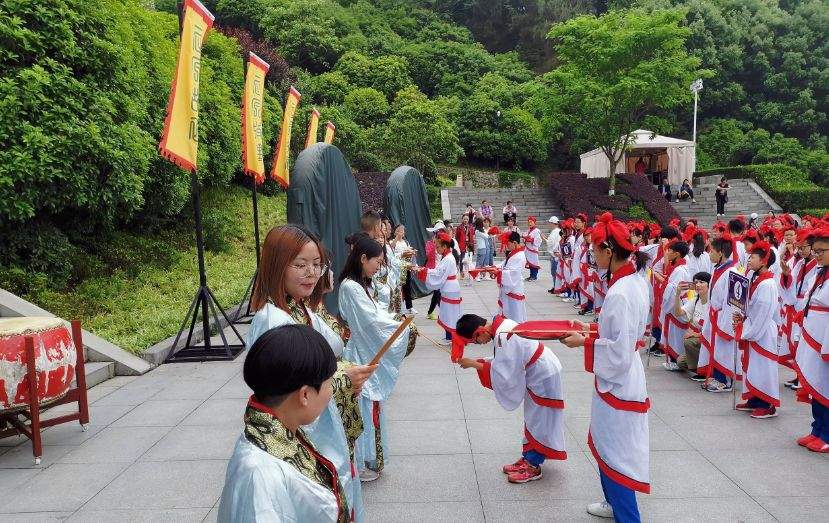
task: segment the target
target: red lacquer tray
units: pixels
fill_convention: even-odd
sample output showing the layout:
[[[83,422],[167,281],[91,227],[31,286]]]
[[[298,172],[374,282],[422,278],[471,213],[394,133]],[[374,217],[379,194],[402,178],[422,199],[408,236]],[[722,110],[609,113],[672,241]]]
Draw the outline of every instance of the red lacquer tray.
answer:
[[[486,272],[493,274],[497,273],[501,269],[494,266],[487,266],[471,269],[469,269],[469,273],[473,278],[477,278],[479,274]]]
[[[589,324],[589,330],[584,330],[577,324],[569,320],[539,320],[537,321],[528,321],[515,326],[511,332],[524,338],[540,340],[560,340],[574,333],[581,334],[585,336],[594,335],[598,335],[598,328],[597,324]]]

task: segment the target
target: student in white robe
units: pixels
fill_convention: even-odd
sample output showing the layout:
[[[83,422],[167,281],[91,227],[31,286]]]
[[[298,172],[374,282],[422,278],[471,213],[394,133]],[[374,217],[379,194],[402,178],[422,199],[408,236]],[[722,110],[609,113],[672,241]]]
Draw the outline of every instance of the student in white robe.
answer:
[[[564,299],[565,302],[572,301],[571,298],[573,294],[570,286],[571,276],[572,246],[572,219],[567,219],[561,222],[562,234],[559,244],[559,260],[558,273],[559,287],[556,291],[559,297]]]
[[[336,358],[324,336],[307,325],[286,325],[263,333],[249,349],[244,364],[243,376],[246,383],[253,391],[244,415],[244,432],[237,441],[226,471],[225,482],[219,504],[217,521],[224,523],[268,521],[350,522],[353,516],[334,464],[316,448],[302,427],[311,425],[330,403],[333,393],[332,377],[337,369]]]
[[[509,319],[489,324],[480,316],[466,314],[459,319],[455,335],[461,345],[468,343],[486,344],[497,339],[497,346],[494,350],[494,357],[481,359],[460,358],[458,362],[461,368],[476,368],[482,386],[492,389],[499,404],[506,410],[515,410],[523,401],[524,411],[524,424],[522,457],[514,463],[505,465],[502,469],[510,483],[525,483],[542,478],[541,466],[546,459],[566,460],[564,417],[564,402],[561,376],[562,366],[555,354],[539,341],[525,338],[508,332],[519,325]]]
[[[780,405],[777,342],[778,329],[780,321],[778,288],[772,273],[769,268],[774,262],[774,250],[765,240],[753,243],[748,262],[750,284],[746,316],[735,310],[733,317],[735,324],[735,337],[743,354],[743,389],[742,398],[746,401],[737,405],[735,409],[751,412],[751,418],[764,419],[778,416],[777,409]]]
[[[626,522],[639,522],[640,518],[635,492],[650,493],[648,412],[650,405],[646,387],[644,367],[638,352],[649,316],[649,292],[645,274],[646,256],[631,244],[627,227],[606,212],[593,229],[593,251],[598,267],[607,269],[609,274],[608,291],[602,310],[598,317],[598,335],[588,337],[575,332],[561,341],[568,347],[584,346],[585,370],[595,375],[588,445],[598,464],[605,501],[589,505],[587,509],[590,514]],[[589,325],[576,322],[586,333]]]
[[[530,274],[526,281],[537,281],[538,277],[538,272],[540,268],[539,252],[541,247],[542,241],[541,231],[536,227],[537,221],[536,216],[529,216],[527,219],[528,225],[528,229],[524,235],[523,239],[525,247],[526,267],[529,268]]]
[[[680,371],[677,361],[685,353],[684,346],[684,336],[689,324],[677,317],[674,311],[674,304],[678,286],[684,284],[687,290],[692,282],[692,278],[688,271],[686,258],[688,251],[688,245],[682,240],[673,240],[665,247],[665,255],[666,279],[660,307],[660,325],[662,325],[662,339],[666,360],[662,365],[667,371]]]
[[[371,296],[371,278],[383,263],[383,247],[375,241],[367,237],[361,237],[354,244],[339,279],[340,287],[338,299],[339,313],[349,328],[350,335],[343,354],[348,360],[363,365],[368,364],[400,324],[390,312]],[[381,359],[377,368],[364,384],[360,396],[360,406],[365,430],[356,443],[355,457],[362,481],[371,481],[378,478],[388,456],[385,433],[386,414],[385,403],[395,386],[403,358],[413,350],[416,339],[416,332],[407,327]]]
[[[561,230],[559,226],[559,220],[557,216],[551,216],[548,220],[551,228],[550,232],[545,239],[547,244],[547,250],[550,257],[551,270],[551,274],[553,282],[551,287],[547,292],[551,294],[557,294],[558,290],[557,283],[560,272],[559,272],[561,241]]]
[[[820,268],[808,282],[808,290],[802,315],[802,327],[796,353],[795,367],[804,390],[811,398],[813,422],[811,433],[798,439],[797,444],[817,453],[829,453],[829,327],[829,283],[829,226],[825,226],[815,232],[812,244],[812,250]]]
[[[638,247],[639,251],[644,253],[648,258],[647,262],[651,277],[651,287],[650,291],[651,303],[651,318],[649,324],[654,343],[650,350],[653,355],[663,355],[663,329],[661,307],[667,281],[667,269],[665,259],[665,245],[679,237],[678,230],[671,226],[663,227],[656,233],[657,225],[650,233],[657,234],[658,238],[655,243]]]
[[[526,320],[524,285],[523,272],[526,261],[524,249],[521,245],[521,235],[517,232],[504,233],[507,252],[505,259],[496,277],[500,290],[498,304],[504,316],[519,323]]]
[[[728,281],[730,272],[737,272],[736,263],[731,256],[733,244],[730,235],[726,233],[721,237],[712,239],[710,245],[710,255],[714,268],[709,286],[709,307],[708,316],[704,322],[701,337],[702,350],[707,350],[709,363],[698,366],[698,373],[710,377],[705,389],[713,393],[730,392],[732,388],[734,379],[740,379],[741,369],[736,356],[736,343],[734,337],[733,315],[732,308],[728,301]]]
[[[780,350],[780,362],[791,367],[796,356],[796,349],[800,338],[802,311],[804,310],[809,288],[806,283],[813,280],[820,268],[812,252],[811,245],[814,240],[814,229],[804,229],[797,234],[796,240],[797,248],[796,255],[790,257],[789,263],[781,263],[780,285],[781,299],[784,306],[783,325],[782,330],[784,334]],[[797,378],[786,383],[787,387],[799,390],[800,386]]]
[[[252,309],[256,311],[247,336],[246,346],[249,350],[260,336],[271,329],[292,324],[308,325],[324,336],[337,358],[341,359],[344,347],[341,328],[324,310],[321,303],[328,276],[327,258],[319,240],[313,233],[300,226],[284,225],[270,230],[263,243],[259,273],[251,301]],[[356,395],[374,368],[342,360],[338,362],[338,368],[333,378],[334,394],[328,406],[312,424],[302,427],[305,433],[317,449],[335,464],[348,500],[358,522],[363,520],[362,490],[353,465],[354,444],[364,429]]]
[[[578,308],[584,303],[581,291],[583,285],[582,278],[581,262],[585,246],[589,247],[589,242],[585,242],[584,231],[588,218],[585,213],[579,213],[573,220],[572,252],[571,269],[571,287],[573,291],[574,304],[574,308]]]
[[[436,251],[441,258],[436,267],[432,269],[424,267],[414,267],[413,270],[421,281],[425,282],[427,289],[440,291],[441,301],[437,323],[445,330],[445,340],[451,340],[457,320],[462,314],[462,300],[457,273],[457,266],[453,257],[450,253],[452,246],[452,238],[445,233],[438,233],[436,237]]]
[[[586,227],[583,231],[583,240],[579,262],[580,279],[579,284],[579,294],[580,300],[577,304],[579,307],[578,315],[585,315],[593,311],[594,301],[594,285],[593,283],[595,271],[593,267],[590,238],[591,229]]]
[[[703,229],[697,229],[693,224],[689,224],[684,235],[684,239],[689,246],[689,252],[686,258],[688,272],[693,275],[703,271],[712,275],[713,265],[711,262],[709,253],[706,252],[707,234]]]
[[[736,241],[732,254],[732,258],[735,262],[737,266],[737,271],[742,274],[746,274],[748,255],[745,246],[741,241]],[[727,227],[730,234],[735,240],[739,240],[742,236],[745,230],[745,221],[735,218],[728,222]]]

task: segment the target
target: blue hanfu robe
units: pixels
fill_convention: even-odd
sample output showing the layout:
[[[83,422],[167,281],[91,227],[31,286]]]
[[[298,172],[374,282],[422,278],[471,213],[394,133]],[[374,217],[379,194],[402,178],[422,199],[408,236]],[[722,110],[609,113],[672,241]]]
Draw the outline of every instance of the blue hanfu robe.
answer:
[[[361,392],[360,403],[365,429],[363,435],[356,441],[355,460],[360,470],[364,470],[367,462],[373,470],[381,470],[384,464],[384,459],[388,454],[385,438],[385,415],[383,405],[393,390],[399,374],[399,369],[410,343],[410,329],[408,326],[383,356],[378,367],[364,384]],[[351,279],[347,279],[340,285],[339,296],[339,313],[347,323],[351,334],[344,351],[345,358],[358,364],[368,364],[400,324],[385,306],[371,298],[363,286]]]
[[[354,473],[356,469],[352,467],[352,463],[343,421],[333,397],[327,407],[315,422],[302,428],[304,432],[319,451],[336,466],[340,482],[346,494],[349,506],[353,508],[356,521],[364,521],[364,508],[361,483]],[[297,323],[288,313],[271,303],[268,303],[254,315],[248,335],[246,345],[248,350],[264,332],[278,327]],[[311,326],[325,337],[337,358],[341,358],[344,348],[342,339],[313,311],[306,309],[311,320]]]

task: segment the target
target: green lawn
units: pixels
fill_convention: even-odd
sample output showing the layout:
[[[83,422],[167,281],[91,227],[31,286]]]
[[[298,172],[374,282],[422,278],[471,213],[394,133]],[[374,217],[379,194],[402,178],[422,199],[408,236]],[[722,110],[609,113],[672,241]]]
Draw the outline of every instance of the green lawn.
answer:
[[[33,296],[24,296],[52,313],[67,319],[81,318],[85,328],[131,352],[140,353],[153,344],[176,333],[198,285],[197,257],[193,230],[189,223],[151,236],[122,233],[114,234],[112,250],[125,251],[118,263],[99,264],[93,274],[68,291],[58,292],[42,289]],[[203,198],[203,208],[208,221],[225,224],[226,251],[206,253],[208,283],[224,308],[229,308],[241,299],[255,267],[251,201],[250,192],[236,185],[227,188],[207,190]],[[269,228],[285,222],[285,193],[273,197],[259,196],[259,213],[262,241]],[[111,250],[108,242],[101,251]]]

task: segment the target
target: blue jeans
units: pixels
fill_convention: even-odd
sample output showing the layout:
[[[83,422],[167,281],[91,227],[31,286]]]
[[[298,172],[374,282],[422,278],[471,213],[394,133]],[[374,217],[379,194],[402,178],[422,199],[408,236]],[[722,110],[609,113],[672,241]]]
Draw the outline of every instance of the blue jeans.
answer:
[[[617,523],[627,523],[632,522],[637,523],[641,521],[635,494],[634,490],[617,483],[600,471],[601,484],[605,499],[613,507],[614,518]]]
[[[557,272],[558,262],[557,258],[555,256],[551,255],[550,261],[551,269],[551,275],[553,279],[553,283],[552,288],[555,289],[556,287],[556,276]]]
[[[717,381],[723,384],[728,384],[728,378],[721,372],[718,369],[714,368],[713,371],[713,378]]]
[[[476,252],[476,267],[482,267],[487,265],[488,253],[488,249],[484,248],[483,249],[479,248]]]
[[[537,279],[539,269],[537,268],[530,268],[530,278],[535,279]]]
[[[534,450],[523,451],[523,457],[531,466],[538,467],[545,462],[545,456]]]
[[[829,443],[829,407],[824,406],[816,400],[812,398],[812,412],[814,420],[812,424],[812,429],[811,434],[818,437],[826,443]]]

